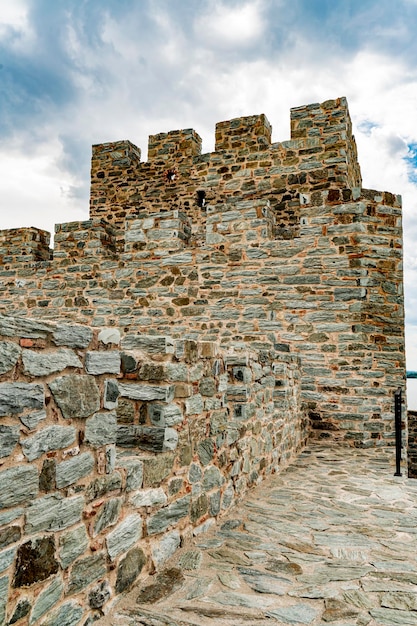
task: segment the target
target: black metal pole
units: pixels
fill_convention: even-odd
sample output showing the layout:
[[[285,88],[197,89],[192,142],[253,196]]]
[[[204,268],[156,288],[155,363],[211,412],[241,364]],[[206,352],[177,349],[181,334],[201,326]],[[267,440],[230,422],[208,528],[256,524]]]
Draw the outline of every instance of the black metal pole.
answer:
[[[401,469],[401,459],[402,437],[402,392],[400,388],[394,394],[395,421],[395,430],[396,452],[396,469],[395,476],[402,476]]]

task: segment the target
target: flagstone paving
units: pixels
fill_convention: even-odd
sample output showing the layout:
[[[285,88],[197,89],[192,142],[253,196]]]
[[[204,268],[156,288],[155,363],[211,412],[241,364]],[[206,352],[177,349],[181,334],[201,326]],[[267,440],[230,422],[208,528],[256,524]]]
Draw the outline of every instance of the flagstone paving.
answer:
[[[417,625],[417,480],[394,476],[393,458],[384,451],[312,446],[305,450],[291,466],[281,473],[270,477],[254,490],[217,526],[195,537],[166,563],[163,570],[143,581],[113,607],[112,612],[96,624],[119,626],[269,626],[289,625],[374,626]]]

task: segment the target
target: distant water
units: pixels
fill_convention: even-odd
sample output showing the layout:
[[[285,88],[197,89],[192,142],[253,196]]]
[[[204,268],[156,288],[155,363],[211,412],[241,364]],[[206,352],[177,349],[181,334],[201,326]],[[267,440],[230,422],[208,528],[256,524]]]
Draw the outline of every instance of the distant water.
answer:
[[[407,407],[409,410],[413,410],[417,411],[417,378],[407,378]]]

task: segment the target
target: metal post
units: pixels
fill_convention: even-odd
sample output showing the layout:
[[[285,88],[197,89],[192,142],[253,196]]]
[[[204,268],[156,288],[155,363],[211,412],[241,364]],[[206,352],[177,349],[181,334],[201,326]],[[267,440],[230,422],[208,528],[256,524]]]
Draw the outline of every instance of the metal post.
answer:
[[[401,459],[402,437],[402,392],[400,387],[394,394],[395,421],[395,430],[396,452],[396,469],[395,476],[402,476],[401,469]]]

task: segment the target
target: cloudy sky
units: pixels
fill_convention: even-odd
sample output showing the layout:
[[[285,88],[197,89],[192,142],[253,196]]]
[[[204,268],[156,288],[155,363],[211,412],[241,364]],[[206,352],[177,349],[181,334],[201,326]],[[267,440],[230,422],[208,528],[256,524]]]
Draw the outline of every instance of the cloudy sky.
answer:
[[[242,115],[265,113],[273,126],[273,142],[289,139],[289,108],[345,95],[348,99],[365,187],[402,193],[404,208],[405,259],[408,369],[417,368],[417,0],[0,0],[0,229],[32,225],[52,231],[55,223],[87,219],[91,144],[128,138],[142,149],[142,158],[146,161],[147,135],[192,126],[203,138],[203,152],[214,148],[214,123]]]

